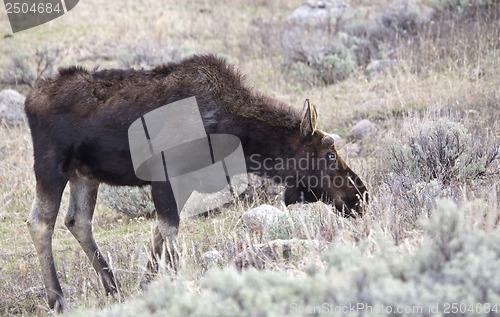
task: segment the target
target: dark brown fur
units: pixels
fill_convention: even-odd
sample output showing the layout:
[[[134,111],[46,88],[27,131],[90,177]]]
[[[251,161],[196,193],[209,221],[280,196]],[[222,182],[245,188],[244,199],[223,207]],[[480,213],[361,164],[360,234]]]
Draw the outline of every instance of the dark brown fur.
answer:
[[[37,184],[37,194],[29,221],[30,229],[40,260],[50,306],[61,311],[65,304],[54,267],[50,240],[62,193],[68,181],[72,188],[70,208],[66,217],[66,225],[79,241],[102,278],[107,292],[116,293],[117,284],[104,258],[95,256],[99,251],[91,233],[91,225],[87,224],[92,218],[98,184],[103,182],[115,185],[143,186],[150,183],[137,179],[133,170],[128,141],[128,127],[137,119],[149,111],[181,99],[196,96],[207,134],[225,133],[235,135],[241,140],[249,171],[276,179],[286,179],[285,203],[322,200],[334,203],[339,210],[349,213],[353,210],[362,212],[361,203],[366,189],[357,176],[338,155],[330,137],[316,128],[316,109],[309,104],[301,114],[281,102],[257,93],[246,84],[243,77],[223,60],[211,55],[192,57],[181,62],[168,64],[149,70],[112,70],[88,71],[80,67],[61,69],[58,76],[39,80],[28,96],[25,107],[33,139],[34,151],[34,167]],[[158,217],[158,226],[155,231],[154,254],[160,254],[164,240],[171,247],[179,222],[179,216],[171,190],[167,185],[152,182],[152,193]],[[332,177],[342,177],[345,185],[311,186],[296,181],[320,172],[307,169],[264,169],[260,164],[265,158],[270,160],[331,157],[332,153],[337,159],[321,171]],[[157,267],[153,260],[149,267],[153,270]]]

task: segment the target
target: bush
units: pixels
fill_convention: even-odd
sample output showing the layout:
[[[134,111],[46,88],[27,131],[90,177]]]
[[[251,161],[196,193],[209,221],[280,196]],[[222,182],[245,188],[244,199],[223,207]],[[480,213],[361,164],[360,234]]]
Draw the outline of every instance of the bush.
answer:
[[[32,87],[36,80],[42,76],[50,76],[56,73],[56,68],[59,64],[63,55],[63,49],[58,46],[49,47],[47,46],[36,48],[34,52],[29,52],[25,54],[16,55],[11,58],[2,74],[0,74],[0,83],[7,86],[13,86],[15,87],[23,85],[30,87]]]
[[[439,184],[448,184],[452,182],[466,182],[485,175],[487,167],[495,160],[500,158],[497,145],[488,144],[488,140],[482,139],[480,134],[472,136],[462,124],[445,119],[421,123],[416,125],[412,130],[405,144],[396,143],[388,145],[385,158],[389,168],[389,173],[394,173],[408,181],[408,187],[420,182],[429,182],[436,179]]]
[[[364,68],[373,61],[387,59],[394,63],[397,56],[419,55],[426,56],[422,51],[428,54],[442,54],[453,48],[457,49],[457,54],[463,54],[462,47],[470,43],[473,52],[477,47],[478,38],[490,38],[489,32],[494,33],[487,42],[490,47],[497,37],[496,29],[491,27],[498,20],[498,7],[490,0],[444,0],[410,1],[394,0],[381,4],[358,3],[352,7],[345,1],[338,1],[309,1],[300,7],[281,25],[275,28],[281,29],[275,40],[263,39],[261,43],[280,42],[279,52],[285,59],[285,65],[291,76],[301,82],[309,84],[331,84],[345,79],[358,68]],[[270,36],[268,23],[260,22],[261,38]],[[422,63],[427,66],[441,60],[430,55]],[[426,47],[427,41],[441,47],[439,49]],[[484,27],[479,31],[476,24],[484,23]],[[464,56],[459,55],[455,58],[451,55],[453,62]]]
[[[422,214],[429,214],[436,206],[436,200],[440,198],[449,198],[458,201],[463,198],[463,186],[467,185],[471,189],[489,180],[496,171],[495,167],[500,158],[500,143],[483,129],[472,128],[468,130],[464,125],[447,119],[429,119],[425,121],[410,119],[399,129],[402,133],[386,138],[380,149],[380,178],[383,183],[380,189],[385,197],[389,197],[390,204],[399,211],[407,225],[415,227],[417,218]]]
[[[373,8],[342,6],[321,9],[329,12],[335,19],[315,19],[315,16],[307,17],[301,17],[288,21],[281,34],[282,53],[287,57],[288,63],[294,71],[297,63],[307,65],[312,69],[314,78],[325,84],[331,84],[345,79],[357,68],[367,65],[371,60],[386,58],[391,54],[396,38],[415,34],[418,27],[429,22],[432,10],[426,7],[420,7],[414,4],[403,1],[392,1],[389,5],[378,8],[372,14]]]
[[[211,270],[196,291],[188,281],[164,279],[152,286],[146,295],[138,299],[98,312],[83,311],[72,314],[76,316],[222,316],[282,316],[286,315],[305,316],[315,315],[336,316],[426,316],[443,314],[445,309],[452,310],[444,303],[459,303],[458,307],[462,312],[454,315],[469,316],[497,314],[500,309],[500,281],[497,277],[497,269],[500,265],[499,231],[479,232],[467,229],[463,220],[468,207],[459,208],[452,201],[440,201],[433,217],[424,221],[427,236],[419,249],[412,255],[402,254],[395,246],[386,244],[384,236],[376,238],[378,248],[367,258],[367,241],[363,241],[357,246],[334,246],[324,255],[324,266],[310,265],[304,276],[296,277],[280,271],[265,271],[247,270],[240,273],[231,268]]]
[[[138,217],[153,218],[155,210],[153,202],[151,198],[151,192],[150,187],[128,187],[126,186],[118,187],[102,184],[100,187],[100,196],[106,206],[121,213],[133,218]]]
[[[332,209],[332,207],[321,202],[292,206],[287,207],[287,211],[277,218],[276,221],[269,223],[268,227],[262,232],[261,241],[270,241],[280,239],[315,239],[331,241],[339,226],[345,225],[348,221],[346,218],[340,216],[338,212]]]

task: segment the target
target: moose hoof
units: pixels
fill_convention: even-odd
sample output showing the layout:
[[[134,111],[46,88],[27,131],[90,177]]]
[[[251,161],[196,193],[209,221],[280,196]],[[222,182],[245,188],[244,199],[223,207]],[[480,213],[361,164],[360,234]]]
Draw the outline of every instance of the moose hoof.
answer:
[[[49,300],[49,307],[57,313],[62,313],[66,311],[67,311],[67,305],[64,298],[59,296],[57,298]]]

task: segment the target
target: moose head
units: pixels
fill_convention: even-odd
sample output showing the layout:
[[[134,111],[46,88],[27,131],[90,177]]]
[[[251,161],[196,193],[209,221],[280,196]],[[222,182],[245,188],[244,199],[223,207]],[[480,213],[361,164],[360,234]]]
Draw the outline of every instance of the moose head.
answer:
[[[294,165],[294,177],[286,181],[285,201],[287,205],[298,202],[312,202],[321,200],[326,203],[332,203],[343,214],[347,216],[354,216],[362,215],[364,207],[368,199],[368,195],[365,185],[340,156],[336,148],[334,139],[328,134],[317,128],[317,110],[307,99],[304,106],[303,117],[300,126],[300,138],[297,145],[298,150],[293,158],[300,163]]]

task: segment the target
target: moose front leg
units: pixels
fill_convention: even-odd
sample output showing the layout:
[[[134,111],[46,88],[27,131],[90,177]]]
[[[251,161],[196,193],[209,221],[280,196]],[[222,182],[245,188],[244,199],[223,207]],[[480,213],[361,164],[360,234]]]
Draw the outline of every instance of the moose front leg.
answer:
[[[156,210],[157,216],[157,221],[153,235],[152,247],[149,261],[147,267],[150,274],[146,282],[150,280],[152,276],[156,275],[159,270],[159,260],[163,259],[166,268],[176,271],[178,266],[178,249],[176,241],[180,219],[174,197],[169,183],[163,182],[156,182],[152,184],[152,195]]]

